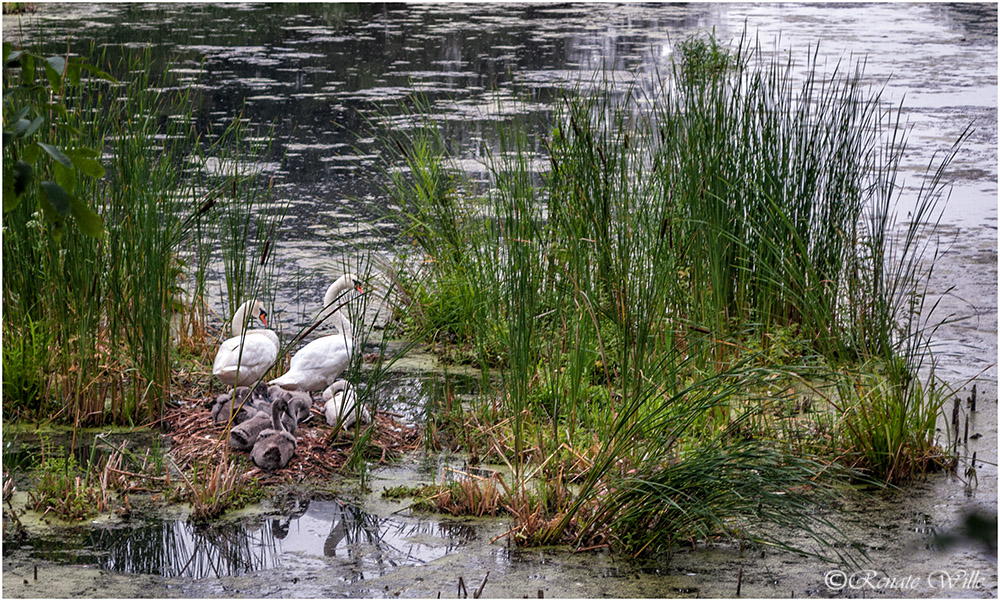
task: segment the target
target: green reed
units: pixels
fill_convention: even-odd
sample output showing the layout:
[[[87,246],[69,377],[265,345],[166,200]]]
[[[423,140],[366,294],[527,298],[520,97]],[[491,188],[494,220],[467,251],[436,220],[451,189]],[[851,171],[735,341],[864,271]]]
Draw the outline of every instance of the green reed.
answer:
[[[92,423],[138,423],[157,419],[170,392],[172,352],[175,348],[171,328],[173,314],[200,311],[194,302],[185,307],[178,299],[185,276],[204,282],[205,262],[192,262],[189,272],[181,257],[189,247],[203,248],[202,234],[225,240],[227,236],[200,229],[197,217],[212,207],[198,194],[189,159],[201,141],[190,112],[189,94],[169,85],[163,92],[149,76],[149,55],[128,55],[108,70],[123,75],[121,85],[85,79],[79,87],[67,86],[63,103],[76,109],[67,113],[70,127],[54,130],[55,137],[67,131],[79,132],[79,142],[104,150],[105,177],[65,183],[75,195],[92,199],[105,224],[105,236],[96,240],[71,227],[57,240],[33,209],[37,202],[24,202],[4,216],[4,355],[10,349],[18,360],[20,391],[10,399],[8,417]],[[218,148],[233,147],[249,136],[244,128],[233,125]],[[35,343],[14,345],[15,340],[38,340],[39,331],[49,340],[43,353]],[[253,195],[255,187],[232,188],[235,194]],[[53,143],[67,146],[75,141],[56,138]],[[221,187],[217,176],[210,188]]]
[[[486,160],[491,180],[484,196],[473,195],[471,185],[443,186],[451,158],[436,126],[424,120],[405,140],[435,143],[394,144],[407,156],[408,171],[396,172],[389,186],[403,210],[403,229],[428,261],[418,278],[404,273],[399,280],[420,281],[420,292],[409,297],[423,326],[410,334],[448,329],[471,335],[482,367],[500,367],[497,379],[483,371],[482,401],[475,410],[490,427],[492,459],[510,462],[515,475],[515,513],[523,526],[517,539],[542,543],[611,539],[630,551],[662,550],[685,537],[727,533],[775,544],[761,523],[801,529],[818,542],[836,533],[814,513],[837,498],[827,482],[847,475],[816,453],[839,457],[877,479],[902,480],[926,468],[935,451],[934,423],[946,394],[927,368],[929,339],[935,328],[926,288],[933,262],[926,235],[935,226],[947,168],[958,146],[934,161],[917,195],[911,221],[900,229],[893,208],[905,193],[897,178],[906,138],[899,111],[886,106],[879,91],[864,84],[864,64],[842,65],[823,76],[816,50],[801,64],[769,56],[745,40],[730,51],[696,39],[681,44],[671,77],[647,86],[618,84],[599,75],[559,101],[540,145],[533,142],[526,122],[500,122]],[[550,521],[539,520],[528,489],[557,500]],[[814,407],[801,425],[772,415],[794,405]],[[767,481],[720,487],[715,479],[739,472]],[[446,316],[422,308],[442,301],[462,304]],[[558,492],[564,476],[582,484],[573,497]],[[541,156],[549,165],[543,174],[533,166]],[[791,393],[790,382],[808,383]]]

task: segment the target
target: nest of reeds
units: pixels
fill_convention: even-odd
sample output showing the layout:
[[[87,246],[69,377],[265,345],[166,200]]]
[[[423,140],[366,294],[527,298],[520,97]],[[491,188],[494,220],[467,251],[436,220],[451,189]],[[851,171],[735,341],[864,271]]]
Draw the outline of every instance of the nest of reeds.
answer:
[[[162,417],[172,444],[170,454],[179,470],[187,472],[197,465],[215,461],[224,454],[245,457],[248,474],[264,483],[299,482],[309,479],[327,478],[340,471],[347,462],[359,433],[353,429],[334,432],[334,428],[326,423],[320,408],[314,404],[312,408],[313,417],[300,425],[295,435],[297,445],[294,456],[285,468],[271,472],[260,470],[250,460],[248,454],[235,451],[229,447],[228,429],[222,424],[213,423],[208,401],[182,404],[168,409]],[[418,447],[420,440],[419,428],[398,422],[392,413],[376,412],[373,422],[360,427],[374,429],[363,452],[366,458],[380,462],[386,462]]]

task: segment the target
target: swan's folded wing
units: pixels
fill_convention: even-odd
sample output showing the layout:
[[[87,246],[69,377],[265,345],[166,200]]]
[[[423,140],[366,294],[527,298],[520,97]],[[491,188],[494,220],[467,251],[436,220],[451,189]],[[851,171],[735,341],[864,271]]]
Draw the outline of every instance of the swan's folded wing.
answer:
[[[325,369],[332,363],[338,363],[341,355],[349,362],[350,354],[349,339],[336,335],[330,335],[312,341],[293,355],[290,362],[290,369],[304,371],[312,369]]]
[[[242,339],[243,344],[241,353],[240,346],[241,338],[237,337],[228,339],[221,344],[213,365],[213,374],[235,373],[240,365],[243,369],[269,367],[274,364],[277,358],[278,348],[265,336],[258,334],[251,334]]]

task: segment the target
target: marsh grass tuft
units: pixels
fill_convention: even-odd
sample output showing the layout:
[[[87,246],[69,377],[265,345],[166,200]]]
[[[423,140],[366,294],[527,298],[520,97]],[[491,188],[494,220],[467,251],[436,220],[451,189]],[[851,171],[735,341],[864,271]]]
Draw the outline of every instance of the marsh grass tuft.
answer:
[[[237,508],[247,503],[259,500],[261,491],[254,483],[241,462],[225,458],[212,462],[195,465],[190,477],[180,472],[186,486],[182,494],[192,505],[191,519],[196,522],[204,522],[217,517],[227,510]]]
[[[43,449],[43,457],[38,469],[38,480],[34,489],[29,492],[29,503],[33,510],[45,513],[52,512],[60,518],[69,521],[80,520],[108,510],[111,506],[112,498],[105,481],[93,470],[86,470],[78,464],[74,455],[49,449]]]

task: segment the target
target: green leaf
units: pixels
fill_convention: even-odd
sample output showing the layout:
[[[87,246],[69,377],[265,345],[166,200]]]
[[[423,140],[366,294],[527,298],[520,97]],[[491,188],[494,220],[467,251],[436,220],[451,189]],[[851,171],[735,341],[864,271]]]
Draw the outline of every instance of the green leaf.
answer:
[[[20,160],[15,162],[12,169],[13,191],[17,196],[22,196],[27,189],[33,177],[33,169],[30,164]],[[7,210],[5,206],[5,212]]]
[[[75,167],[81,172],[92,177],[99,178],[105,176],[105,169],[97,158],[99,154],[97,150],[86,147],[71,148],[64,151],[66,155],[70,157]]]
[[[70,213],[71,209],[71,195],[66,192],[58,183],[51,181],[44,181],[41,185],[43,192],[43,211],[46,209],[45,204],[47,203],[51,209],[55,211],[59,217],[64,217]]]
[[[76,158],[80,157],[96,159],[101,155],[96,149],[82,146],[64,150],[65,154],[75,161]]]
[[[23,85],[30,85],[34,83],[36,75],[36,71],[35,66],[36,64],[34,56],[28,53],[24,53],[21,59],[21,81]]]
[[[22,156],[23,160],[29,163],[35,163],[38,161],[41,150],[36,144],[29,144],[25,149]]]
[[[2,48],[3,58],[5,66],[14,58],[16,58],[14,55],[13,44],[9,42],[2,42]]]
[[[97,158],[99,154],[95,149],[84,146],[74,148],[69,148],[64,151],[66,155],[73,161],[73,165],[81,172],[92,177],[104,177],[104,167]]]
[[[52,56],[45,59],[45,72],[50,84],[51,88],[58,93],[62,93],[62,87],[63,75],[65,67],[65,59],[58,56]]]
[[[8,123],[11,122],[18,121],[27,117],[30,111],[30,107],[26,106],[21,109],[12,117],[3,119]]]
[[[95,66],[90,64],[84,64],[81,66],[93,75],[99,78],[115,84],[119,83],[118,80],[109,74]]]
[[[62,57],[57,55],[55,56],[50,56],[45,59],[48,66],[52,68],[59,76],[61,78],[66,68],[66,60]]]
[[[35,142],[41,148],[55,160],[71,170],[73,167],[72,161],[59,149],[57,147],[41,142]]]
[[[104,233],[104,229],[103,218],[78,198],[70,197],[72,214],[81,231],[85,234],[98,239],[102,237]]]
[[[11,174],[5,174],[3,181],[3,212],[6,213],[16,208],[20,202],[21,198],[14,192],[14,176]]]
[[[79,86],[81,78],[81,65],[79,61],[71,60],[70,61],[66,69],[66,77],[72,85]]]
[[[34,134],[40,127],[44,123],[45,119],[42,115],[33,120],[31,125],[28,129],[24,134],[24,138],[28,138]]]
[[[73,157],[72,159],[73,163],[79,171],[91,177],[100,178],[104,176],[106,172],[105,169],[100,162],[94,159],[86,157]]]
[[[53,236],[57,241],[61,239],[65,217],[52,203],[48,195],[44,193],[40,196],[39,202],[44,216],[47,222],[51,224],[51,232]],[[59,186],[53,182],[43,182],[43,193],[46,188],[46,184],[57,187]],[[68,204],[68,196],[63,192],[64,196],[62,198]],[[59,198],[58,191],[53,196]]]
[[[14,123],[13,127],[9,130],[8,130],[3,133],[9,133],[13,135],[14,139],[22,137],[31,125],[31,122],[26,119],[21,119]]]
[[[43,108],[47,109],[56,113],[63,118],[67,117],[69,113],[65,107],[58,103],[47,103],[42,105]]]
[[[70,194],[74,193],[77,179],[76,176],[76,172],[71,168],[67,168],[58,163],[54,163],[54,171],[55,181],[65,190]]]

